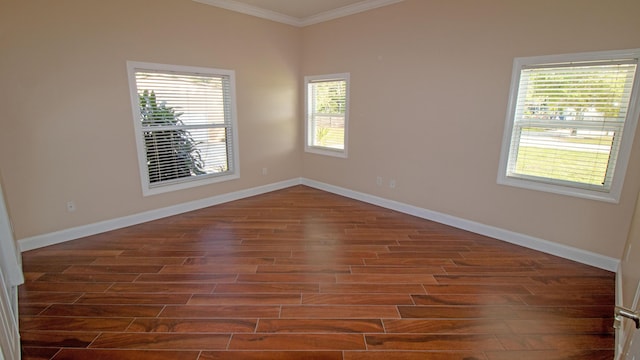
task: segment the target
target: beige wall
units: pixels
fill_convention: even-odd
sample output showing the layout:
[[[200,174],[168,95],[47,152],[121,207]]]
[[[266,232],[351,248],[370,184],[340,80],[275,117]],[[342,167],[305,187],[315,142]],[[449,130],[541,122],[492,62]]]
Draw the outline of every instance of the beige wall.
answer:
[[[490,0],[407,0],[396,5],[304,28],[303,75],[344,72],[351,72],[351,90],[349,159],[340,159],[304,154],[302,176],[367,193],[616,258],[622,253],[637,191],[640,186],[640,135],[636,139],[620,204],[611,204],[497,185],[496,179],[509,90],[513,57],[588,51],[640,48],[640,0],[540,0],[536,1]],[[383,176],[385,187],[376,186],[376,176]],[[392,190],[387,185],[389,179],[396,179],[397,187]]]
[[[62,0],[53,2],[33,0],[0,0],[0,122],[0,166],[16,235],[19,239],[120,217],[238,190],[298,177],[301,169],[299,142],[298,97],[301,36],[301,29],[227,11],[187,0]],[[126,66],[128,60],[230,69],[236,72],[241,175],[240,180],[166,194],[143,197],[139,177]],[[67,214],[65,204],[69,199],[77,203],[77,212]],[[267,177],[260,174],[263,167],[269,168]]]
[[[300,29],[185,0],[56,0],[0,0],[0,166],[17,239],[43,234],[302,176],[612,257],[621,257],[640,181],[640,135],[636,140],[620,204],[610,204],[496,185],[496,178],[513,57],[640,47],[640,2],[633,0],[539,0],[531,10],[531,2],[507,0],[408,0],[394,5]],[[236,70],[241,167],[241,180],[142,198],[137,161],[125,61],[129,60],[222,68]],[[302,75],[351,72],[351,118],[348,160],[303,153],[301,107]],[[67,214],[65,202],[74,199],[79,210]],[[390,178],[398,181],[396,190],[386,186]],[[376,186],[376,175],[384,178],[385,186]],[[261,176],[261,168],[268,167],[269,175]]]

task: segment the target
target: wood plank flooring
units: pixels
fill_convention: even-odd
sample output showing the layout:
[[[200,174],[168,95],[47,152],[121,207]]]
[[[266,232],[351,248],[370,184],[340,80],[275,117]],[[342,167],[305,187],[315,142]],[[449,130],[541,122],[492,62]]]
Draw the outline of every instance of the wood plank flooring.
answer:
[[[614,274],[609,272],[303,186],[295,187],[24,253],[25,284],[19,289],[21,335],[24,359],[160,360],[367,359],[501,360],[612,359],[614,352],[613,312],[614,304]]]

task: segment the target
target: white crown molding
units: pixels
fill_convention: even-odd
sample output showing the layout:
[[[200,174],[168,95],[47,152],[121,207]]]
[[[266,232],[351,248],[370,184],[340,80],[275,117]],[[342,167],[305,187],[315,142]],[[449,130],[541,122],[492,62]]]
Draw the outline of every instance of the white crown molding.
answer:
[[[266,19],[286,24],[300,27],[303,26],[301,19],[265,9],[253,6],[233,0],[193,0],[193,1],[229,10],[241,13]]]
[[[301,26],[307,26],[342,17],[368,11],[377,8],[398,3],[405,0],[365,0],[357,3],[321,13],[301,19]]]
[[[620,260],[595,253],[495,227],[395,201],[304,178],[296,178],[280,182],[234,192],[145,212],[128,216],[27,238],[18,240],[19,250],[23,252],[117,229],[195,210],[270,192],[298,185],[303,185],[361,201],[410,215],[444,224],[528,248],[575,261],[592,266],[614,272],[619,268]]]
[[[405,0],[365,0],[360,2],[324,12],[311,16],[303,18],[299,18],[287,15],[277,12],[246,4],[235,0],[192,0],[197,2],[218,7],[237,12],[274,21],[298,27],[302,27],[354,14],[397,3]]]

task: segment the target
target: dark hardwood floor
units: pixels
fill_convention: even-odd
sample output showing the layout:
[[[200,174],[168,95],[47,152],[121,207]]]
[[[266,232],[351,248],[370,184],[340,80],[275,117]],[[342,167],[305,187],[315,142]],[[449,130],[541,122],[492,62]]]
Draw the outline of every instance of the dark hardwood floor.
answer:
[[[614,277],[612,273],[461,230],[409,216],[303,186],[296,187],[23,253],[26,280],[19,293],[23,359],[160,360],[270,359],[373,359],[498,360],[613,359],[614,349],[613,321]]]

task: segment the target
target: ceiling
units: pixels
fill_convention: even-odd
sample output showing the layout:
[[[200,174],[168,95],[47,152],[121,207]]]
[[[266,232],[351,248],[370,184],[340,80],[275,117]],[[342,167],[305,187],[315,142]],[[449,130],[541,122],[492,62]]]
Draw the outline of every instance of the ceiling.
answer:
[[[404,0],[193,0],[198,2],[226,9],[283,23],[296,26],[305,26],[369,10],[403,1]]]

